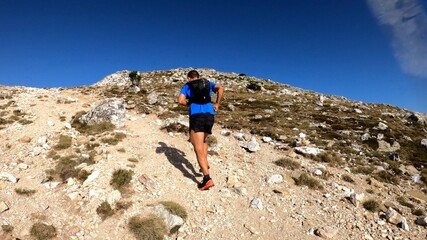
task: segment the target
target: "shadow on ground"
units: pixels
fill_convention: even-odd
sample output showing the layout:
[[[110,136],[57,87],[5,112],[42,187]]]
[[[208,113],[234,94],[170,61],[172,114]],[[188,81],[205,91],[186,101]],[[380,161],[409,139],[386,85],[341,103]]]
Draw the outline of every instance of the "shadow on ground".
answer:
[[[200,183],[197,181],[196,176],[201,176],[200,174],[196,172],[193,165],[189,162],[187,158],[185,158],[185,153],[182,151],[178,149],[173,147],[169,147],[166,143],[162,142],[158,142],[160,146],[156,148],[156,153],[160,154],[164,153],[169,162],[183,173],[184,176],[190,179],[196,183]]]

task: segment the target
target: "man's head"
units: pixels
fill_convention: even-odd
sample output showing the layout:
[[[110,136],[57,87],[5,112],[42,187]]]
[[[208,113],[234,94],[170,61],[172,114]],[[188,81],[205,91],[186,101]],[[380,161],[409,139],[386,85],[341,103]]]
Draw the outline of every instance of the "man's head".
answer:
[[[187,76],[188,80],[192,80],[199,79],[200,77],[199,73],[195,70],[192,70],[188,72]]]

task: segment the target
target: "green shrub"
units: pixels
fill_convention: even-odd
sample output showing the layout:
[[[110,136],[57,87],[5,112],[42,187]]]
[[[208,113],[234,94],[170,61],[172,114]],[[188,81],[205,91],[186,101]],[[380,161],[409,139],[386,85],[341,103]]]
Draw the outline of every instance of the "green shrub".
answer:
[[[303,185],[309,187],[310,189],[323,190],[323,187],[317,179],[311,177],[307,174],[306,173],[302,173],[299,178],[294,178],[296,185],[300,186]]]
[[[122,192],[122,191],[126,189],[130,183],[132,179],[133,172],[130,170],[119,169],[115,171],[114,170],[110,184],[116,189],[117,189]]]
[[[415,207],[412,203],[408,202],[406,198],[402,196],[399,196],[396,198],[397,202],[398,202],[403,206],[407,207],[411,209],[414,209]]]
[[[167,229],[165,224],[162,219],[154,215],[149,216],[144,218],[137,216],[132,217],[129,221],[128,226],[131,231],[138,240],[163,240],[165,235],[167,234]]]
[[[35,223],[32,227],[30,231],[31,236],[32,236],[39,240],[45,240],[54,238],[57,235],[55,227],[51,225],[47,225],[43,223]]]
[[[290,170],[295,170],[300,168],[302,166],[298,162],[288,158],[281,158],[277,160],[274,163],[279,166]]]
[[[58,144],[53,147],[56,150],[61,150],[66,149],[70,147],[71,147],[72,143],[72,138],[71,136],[61,135],[60,136]]]
[[[161,201],[160,204],[161,204],[171,213],[180,217],[184,219],[186,219],[188,215],[187,212],[184,207],[177,203],[172,201]]]
[[[88,170],[81,169],[78,173],[76,177],[79,181],[83,183],[91,173],[92,172],[86,171]]]
[[[34,194],[35,192],[36,194],[36,190],[30,189],[21,188],[17,188],[16,187],[15,192],[20,195],[30,196]]]
[[[364,202],[363,203],[363,207],[367,210],[371,212],[377,212],[379,209],[380,205],[376,200],[370,199],[372,200],[368,200]]]
[[[103,220],[104,220],[113,215],[114,215],[114,210],[112,209],[110,204],[106,201],[105,201],[100,204],[96,210],[96,211],[101,218]]]

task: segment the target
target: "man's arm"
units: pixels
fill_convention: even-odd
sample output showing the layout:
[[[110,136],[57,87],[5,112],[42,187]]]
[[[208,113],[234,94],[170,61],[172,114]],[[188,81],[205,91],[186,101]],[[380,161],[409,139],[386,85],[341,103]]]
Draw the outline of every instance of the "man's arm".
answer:
[[[215,104],[214,103],[213,107],[216,113],[217,110],[218,112],[220,102],[221,102],[224,92],[224,87],[222,85],[218,84],[216,84],[214,89],[217,94],[217,98]]]
[[[188,103],[184,94],[181,93],[178,98],[178,104],[185,106],[188,106]]]

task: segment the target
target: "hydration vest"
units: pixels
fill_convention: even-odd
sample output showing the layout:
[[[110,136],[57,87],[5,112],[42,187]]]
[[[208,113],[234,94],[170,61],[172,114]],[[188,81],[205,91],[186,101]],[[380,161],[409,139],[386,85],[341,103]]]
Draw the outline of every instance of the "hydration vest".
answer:
[[[210,82],[206,79],[202,78],[202,79],[193,80],[187,83],[189,87],[191,90],[191,95],[188,102],[192,103],[201,104],[205,104],[211,102],[210,89],[211,91]]]

